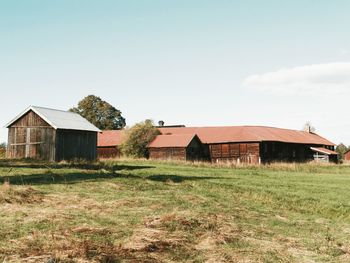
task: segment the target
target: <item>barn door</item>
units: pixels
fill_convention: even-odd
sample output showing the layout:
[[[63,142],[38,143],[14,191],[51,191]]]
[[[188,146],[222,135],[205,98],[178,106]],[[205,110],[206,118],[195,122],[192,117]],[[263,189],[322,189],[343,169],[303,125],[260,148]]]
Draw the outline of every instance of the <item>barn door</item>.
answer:
[[[40,129],[32,128],[26,128],[25,145],[25,158],[40,158],[40,153],[39,149],[41,144],[42,144],[41,139],[41,131]]]

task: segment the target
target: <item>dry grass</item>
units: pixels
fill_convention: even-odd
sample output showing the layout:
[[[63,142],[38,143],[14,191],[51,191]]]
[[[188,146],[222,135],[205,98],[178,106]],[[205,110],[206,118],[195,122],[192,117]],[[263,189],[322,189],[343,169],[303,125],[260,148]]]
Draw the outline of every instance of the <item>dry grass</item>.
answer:
[[[0,204],[3,203],[14,203],[21,204],[40,203],[42,200],[43,196],[37,191],[33,188],[29,186],[15,186],[17,187],[10,186],[9,182],[5,182],[0,187]]]
[[[348,190],[350,186],[350,169],[346,166],[331,166],[284,164],[255,167],[238,167],[212,166],[203,163],[151,162],[143,160],[124,160],[117,163],[110,160],[93,164],[76,162],[72,163],[50,164],[20,161],[0,163],[0,261],[8,262],[299,262],[347,262],[350,257],[350,243],[348,237],[350,230],[350,195]]]

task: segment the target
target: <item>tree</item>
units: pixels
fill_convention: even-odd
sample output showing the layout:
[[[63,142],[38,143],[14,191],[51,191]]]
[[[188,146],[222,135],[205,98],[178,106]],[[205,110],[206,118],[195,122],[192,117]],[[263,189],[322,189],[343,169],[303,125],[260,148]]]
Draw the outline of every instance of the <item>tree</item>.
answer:
[[[148,158],[148,151],[147,146],[150,142],[154,140],[157,135],[160,134],[159,130],[156,128],[151,120],[146,120],[136,124],[130,128],[125,130],[123,134],[123,142],[121,145],[121,150],[122,154],[129,157],[144,158]]]
[[[99,97],[93,95],[89,95],[79,102],[77,107],[73,107],[68,111],[74,112],[79,114],[85,118],[97,127],[102,130],[114,130],[121,129],[126,126],[125,118],[121,116],[121,111],[117,109],[107,102],[103,100]]]
[[[316,131],[315,127],[313,125],[312,127],[311,121],[310,123],[309,121],[305,123],[303,127],[303,131],[309,132],[311,133],[315,133]]]
[[[336,151],[339,155],[338,156],[340,161],[342,161],[344,157],[345,152],[350,148],[346,147],[343,143],[340,143],[340,144],[336,146]]]

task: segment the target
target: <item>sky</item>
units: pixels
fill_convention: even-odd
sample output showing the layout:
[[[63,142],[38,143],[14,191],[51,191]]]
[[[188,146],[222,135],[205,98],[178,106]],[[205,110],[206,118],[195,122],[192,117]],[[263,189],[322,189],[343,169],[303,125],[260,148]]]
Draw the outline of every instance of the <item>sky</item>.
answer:
[[[87,95],[94,94],[121,110],[129,126],[146,119],[163,120],[167,124],[183,124],[189,126],[240,125],[261,125],[301,130],[305,122],[310,122],[316,128],[316,132],[337,144],[342,142],[350,146],[350,113],[349,109],[350,89],[350,1],[346,0],[283,0],[209,0],[132,0],[124,1],[54,0],[50,1],[32,0],[0,0],[0,127],[5,125],[18,114],[30,105],[66,110],[74,106]],[[0,142],[7,141],[7,129],[0,128]]]

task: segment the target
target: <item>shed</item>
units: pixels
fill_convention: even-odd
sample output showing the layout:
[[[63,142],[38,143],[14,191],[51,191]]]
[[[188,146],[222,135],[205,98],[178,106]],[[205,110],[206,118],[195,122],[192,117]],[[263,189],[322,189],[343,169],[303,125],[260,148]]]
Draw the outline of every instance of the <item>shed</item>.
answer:
[[[150,159],[164,159],[187,160],[193,161],[196,160],[202,160],[203,158],[202,144],[200,140],[197,135],[193,134],[176,134],[172,135],[158,135],[148,146]]]
[[[328,162],[332,161],[333,162],[337,162],[338,160],[338,153],[332,150],[322,147],[310,147],[310,148],[314,153],[314,160],[317,162]]]
[[[98,134],[98,145],[97,143],[98,158],[119,158],[121,154],[120,151],[120,146],[122,142],[122,130],[105,130],[107,131],[103,131]]]
[[[8,129],[8,139],[7,158],[27,158],[40,159],[50,161],[56,161],[78,159],[95,160],[97,156],[97,134],[100,130],[77,113],[34,106],[30,106],[6,125]]]

